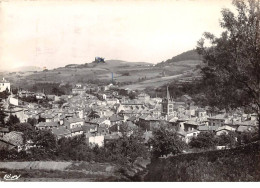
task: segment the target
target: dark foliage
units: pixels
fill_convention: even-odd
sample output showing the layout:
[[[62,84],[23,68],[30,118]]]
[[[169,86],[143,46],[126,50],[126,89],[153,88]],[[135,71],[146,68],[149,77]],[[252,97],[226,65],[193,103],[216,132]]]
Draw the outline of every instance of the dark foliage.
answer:
[[[119,89],[118,92],[119,95],[126,96],[130,98],[131,99],[135,99],[137,97],[138,93],[133,91],[128,92],[127,90],[123,89]]]
[[[148,173],[145,177],[145,181],[159,181],[164,182],[168,181],[173,182],[178,181],[182,182],[213,181],[217,182],[228,181],[260,181],[260,160],[259,156],[260,152],[260,143],[258,142],[228,150],[210,151],[209,152],[197,153],[188,154],[176,156],[165,159],[158,159],[154,161],[149,165],[148,169]]]
[[[5,124],[5,120],[4,122],[6,116],[8,115],[4,112],[3,104],[2,106],[1,102],[1,98],[0,100],[0,126],[2,126],[2,128]]]
[[[34,118],[28,118],[27,122],[33,126],[35,126],[38,122],[38,120]]]
[[[185,52],[172,58],[157,64],[156,66],[162,66],[176,62],[182,61],[193,60],[202,60],[202,57],[198,54],[196,50],[191,50],[186,52]]]
[[[60,87],[58,83],[38,83],[36,84],[35,84],[29,88],[30,91],[37,92],[43,92],[44,89],[44,93],[48,95],[56,95],[60,96],[61,95],[65,95],[65,94],[67,95],[71,93],[72,86],[69,84],[68,84],[61,86]]]
[[[195,103],[196,103],[200,105],[204,105],[203,104],[200,100],[198,100],[201,95],[202,91],[204,87],[200,82],[184,83],[180,84],[176,84],[176,82],[172,82],[168,85],[169,87],[169,92],[172,98],[177,99],[184,95],[188,95],[192,97]],[[152,97],[160,97],[162,98],[166,96],[166,85],[165,85],[161,87],[160,87],[155,90],[151,87],[145,89],[145,92],[151,96]]]
[[[12,88],[12,92],[14,95],[18,94],[18,88]]]
[[[85,135],[76,136],[71,138],[62,138],[58,140],[55,137],[50,131],[44,130],[35,130],[34,127],[27,123],[23,124],[16,124],[16,131],[23,132],[24,141],[33,140],[33,145],[37,145],[24,153],[24,151],[19,153],[16,151],[0,151],[0,160],[19,160],[23,161],[30,160],[63,160],[68,161],[72,160],[77,161],[85,161],[92,162],[90,161],[101,162],[111,162],[119,164],[123,166],[128,166],[132,164],[138,157],[148,157],[148,151],[146,147],[142,142],[142,139],[140,135],[136,134],[129,137],[125,135],[117,140],[110,141],[105,147],[89,146],[86,141]]]
[[[10,127],[10,131],[24,132],[34,130],[34,128],[31,124],[27,123],[21,123],[17,122],[11,126]]]
[[[214,133],[212,132],[201,132],[197,137],[193,137],[190,142],[189,144],[192,148],[196,148],[205,149],[214,148],[217,144],[217,140]]]
[[[26,96],[28,97],[23,97],[19,98],[20,100],[25,102],[32,103],[37,103],[38,101],[36,98],[36,96]]]
[[[227,146],[231,148],[234,147],[240,143],[237,143],[237,134],[233,132],[231,132],[228,134],[224,133],[218,136],[217,138],[217,142],[219,146]]]
[[[181,140],[175,131],[166,129],[167,128],[162,127],[158,129],[155,129],[153,132],[153,136],[149,141],[149,145],[152,146],[152,155],[155,159],[156,158],[166,155],[166,156],[170,154],[177,154],[182,153],[183,149],[184,149],[186,144]]]
[[[13,127],[15,124],[20,123],[20,119],[15,115],[13,115],[11,114],[8,119],[6,123],[6,125],[11,129],[9,130],[14,130]]]
[[[7,99],[10,94],[8,89],[4,90],[6,91],[0,92],[0,99]]]
[[[148,158],[148,151],[144,143],[143,144],[143,139],[139,133],[137,131],[136,133],[129,136],[129,138],[123,131],[123,136],[116,140],[113,140],[109,142],[105,145],[105,149],[107,154],[107,157],[112,161],[120,163],[122,165],[132,164],[137,158],[138,157]]]
[[[216,37],[210,33],[205,33],[202,39],[198,43],[197,50],[203,57],[204,66],[201,67],[201,72],[203,76],[204,95],[201,99],[210,106],[222,109],[231,110],[239,107],[250,108],[257,114],[260,122],[260,100],[259,96],[260,74],[260,22],[260,2],[256,0],[245,1],[239,0],[234,0],[233,4],[236,10],[235,13],[228,9],[222,9],[222,15],[221,26],[224,30],[220,37]],[[209,43],[209,47],[204,45],[205,41]],[[260,128],[259,130],[259,139],[260,137]]]
[[[238,145],[249,144],[249,143],[254,142],[258,140],[258,135],[256,131],[252,131],[254,132],[244,132],[237,135],[237,139]]]
[[[124,72],[123,71],[122,76],[130,76],[130,73],[128,72]]]

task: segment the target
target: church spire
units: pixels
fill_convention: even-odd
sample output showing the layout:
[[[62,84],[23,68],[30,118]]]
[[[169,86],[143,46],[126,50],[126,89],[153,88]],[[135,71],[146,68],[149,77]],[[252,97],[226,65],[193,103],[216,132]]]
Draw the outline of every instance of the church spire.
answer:
[[[167,87],[167,100],[170,100],[170,96],[168,88],[168,85]]]

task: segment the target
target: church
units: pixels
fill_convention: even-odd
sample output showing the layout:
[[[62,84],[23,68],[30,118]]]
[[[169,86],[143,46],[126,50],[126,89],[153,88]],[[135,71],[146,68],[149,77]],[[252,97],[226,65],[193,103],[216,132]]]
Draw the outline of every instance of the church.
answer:
[[[165,116],[166,117],[173,114],[174,112],[173,110],[174,106],[174,102],[172,98],[171,98],[169,93],[168,86],[167,87],[167,94],[165,98],[163,98],[162,103],[162,116]]]

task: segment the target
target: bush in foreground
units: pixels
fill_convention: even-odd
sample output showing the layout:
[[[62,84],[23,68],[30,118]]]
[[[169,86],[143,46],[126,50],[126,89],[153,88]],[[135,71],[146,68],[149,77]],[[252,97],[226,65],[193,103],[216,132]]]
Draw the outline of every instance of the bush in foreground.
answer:
[[[172,157],[165,159],[160,159],[153,161],[148,168],[148,173],[145,178],[145,181],[173,181],[171,182],[180,181],[190,182],[197,181],[241,181],[260,181],[260,142],[256,142],[248,145],[238,147],[233,149],[227,150],[211,151],[202,153],[198,153],[186,154]]]

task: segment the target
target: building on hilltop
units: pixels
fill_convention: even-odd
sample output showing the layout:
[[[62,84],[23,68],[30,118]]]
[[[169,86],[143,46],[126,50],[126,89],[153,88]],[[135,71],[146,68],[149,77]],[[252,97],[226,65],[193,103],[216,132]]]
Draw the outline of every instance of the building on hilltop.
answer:
[[[99,57],[95,57],[95,61],[93,62],[100,63],[105,63],[105,59],[104,61],[105,58]]]
[[[170,96],[168,88],[168,85],[167,87],[167,94],[166,98],[163,98],[162,103],[162,115],[164,116],[168,116],[174,113],[174,109],[173,111],[174,106],[174,102]]]
[[[10,90],[10,82],[8,82],[7,79],[6,81],[4,77],[0,82],[0,92],[2,92],[6,90],[7,88],[8,90],[9,92]]]

